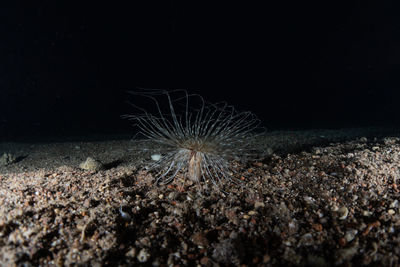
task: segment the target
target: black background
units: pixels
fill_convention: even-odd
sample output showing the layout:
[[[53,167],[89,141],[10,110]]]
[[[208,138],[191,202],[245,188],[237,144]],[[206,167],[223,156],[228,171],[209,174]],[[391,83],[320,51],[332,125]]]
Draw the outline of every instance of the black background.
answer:
[[[250,110],[257,114],[268,129],[329,128],[381,125],[395,125],[399,124],[400,16],[392,2],[378,1],[248,1],[234,2],[208,1],[178,1],[167,0],[161,1],[35,1],[1,3],[0,11],[0,137],[13,140],[18,137],[120,133],[132,130],[129,122],[119,116],[130,112],[131,107],[124,102],[132,100],[126,92],[138,88],[183,88],[192,93],[198,93],[211,102],[226,101],[241,110]]]

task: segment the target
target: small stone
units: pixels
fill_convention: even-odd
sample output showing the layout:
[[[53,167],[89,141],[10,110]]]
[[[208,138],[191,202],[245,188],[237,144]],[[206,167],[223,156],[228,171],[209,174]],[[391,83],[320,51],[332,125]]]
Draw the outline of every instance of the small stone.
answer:
[[[304,234],[300,237],[300,239],[299,244],[307,246],[309,246],[313,244],[313,237],[311,233],[306,233]]]
[[[347,242],[351,242],[354,238],[358,232],[358,231],[354,229],[351,229],[347,231],[344,238],[345,238]]]
[[[176,198],[176,193],[174,192],[170,192],[167,197],[168,199],[172,200]]]
[[[269,254],[265,254],[263,257],[263,262],[264,264],[270,262],[270,260],[271,258]]]
[[[368,141],[369,140],[365,137],[361,137],[359,140],[359,141],[364,143]]]
[[[254,205],[254,208],[257,209],[265,207],[265,204],[262,202],[256,201]]]
[[[209,264],[210,263],[210,259],[207,257],[203,257],[202,259],[201,257],[200,264],[203,266],[205,266]]]
[[[294,219],[290,221],[288,225],[288,230],[289,234],[293,234],[297,232],[298,230],[298,223],[296,219]]]
[[[128,257],[134,258],[136,255],[136,248],[133,248],[129,250],[125,255]]]
[[[311,205],[315,203],[315,199],[309,196],[304,196],[303,198],[306,203],[306,204]]]
[[[193,243],[200,247],[204,247],[208,246],[209,242],[205,235],[201,232],[196,232],[198,233],[193,234],[191,238]]]
[[[91,199],[88,198],[84,200],[86,201],[83,202],[83,206],[86,208],[89,208],[91,205]]]
[[[334,212],[339,210],[339,207],[338,206],[334,204],[333,206],[332,204],[331,210]]]
[[[347,207],[344,206],[342,207],[338,210],[339,217],[340,215],[339,220],[345,220],[347,218],[349,211]]]
[[[149,237],[147,236],[142,238],[141,237],[138,241],[140,242],[138,243],[144,246],[149,247],[151,246],[151,242]]]
[[[399,203],[397,199],[395,200],[391,203],[389,207],[391,208],[395,208],[399,207]]]
[[[123,211],[122,206],[120,206],[119,211],[121,216],[124,220],[129,221],[131,220],[131,217],[129,213]]]
[[[368,217],[372,215],[373,213],[369,211],[365,210],[363,210],[362,214],[363,216]]]
[[[391,215],[395,214],[395,211],[392,209],[390,209],[387,211],[389,215]]]
[[[98,171],[104,168],[103,164],[99,161],[91,157],[88,157],[85,162],[82,162],[79,166],[81,169],[91,171]]]
[[[146,249],[141,249],[138,255],[137,256],[138,261],[143,263],[146,262],[147,262],[147,261],[150,256],[150,255]]]
[[[161,155],[159,154],[153,154],[152,156],[151,154],[151,159],[154,161],[159,161],[161,159]]]

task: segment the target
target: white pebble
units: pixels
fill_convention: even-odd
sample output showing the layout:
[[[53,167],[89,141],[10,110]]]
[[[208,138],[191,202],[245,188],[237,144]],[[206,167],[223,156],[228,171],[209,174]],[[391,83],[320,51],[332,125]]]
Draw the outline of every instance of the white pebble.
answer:
[[[119,211],[121,215],[121,216],[123,219],[128,221],[131,220],[131,217],[129,213],[125,212],[122,210],[122,206],[120,206]]]
[[[159,154],[153,154],[152,156],[151,154],[151,159],[154,161],[159,161],[161,159],[161,155]]]
[[[306,203],[310,205],[314,203],[315,203],[315,199],[311,197],[307,196],[304,196],[303,198]]]
[[[373,213],[369,211],[365,210],[362,212],[363,216],[368,217],[372,215]]]
[[[339,207],[335,204],[333,204],[331,208],[332,211],[335,212],[339,210]]]
[[[146,249],[141,249],[138,255],[137,256],[138,261],[141,262],[147,262],[148,259],[150,255],[147,251]]]
[[[340,218],[339,216],[339,220],[343,220],[347,218],[349,211],[347,207],[343,206],[344,207],[341,207],[338,211]]]
[[[389,207],[392,208],[396,208],[400,205],[399,204],[397,199],[395,200],[391,203]]]
[[[357,230],[353,229],[349,230],[348,230],[345,235],[345,238],[347,242],[351,242],[354,238],[358,232]]]

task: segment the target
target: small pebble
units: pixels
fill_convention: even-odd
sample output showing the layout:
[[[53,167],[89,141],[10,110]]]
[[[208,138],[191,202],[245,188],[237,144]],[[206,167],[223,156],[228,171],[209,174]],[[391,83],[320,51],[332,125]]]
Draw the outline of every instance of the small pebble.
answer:
[[[339,220],[345,220],[347,217],[349,213],[349,211],[347,207],[344,206],[342,207],[338,210],[339,217],[340,215]]]
[[[399,207],[399,203],[397,199],[395,200],[391,203],[389,207],[391,208],[395,208]]]
[[[271,258],[269,254],[265,254],[263,257],[263,263],[266,264],[266,263],[270,262]]]
[[[154,161],[159,161],[161,159],[161,155],[159,154],[153,154],[152,156],[151,154],[151,159]]]
[[[133,248],[129,250],[125,255],[128,257],[134,258],[136,255],[136,248]]]
[[[150,256],[150,255],[146,249],[141,249],[138,255],[137,256],[138,261],[143,263],[146,262],[147,262],[147,261]]]
[[[91,171],[98,171],[104,168],[103,164],[99,161],[91,157],[89,157],[85,160],[87,161],[82,162],[79,166],[81,169]]]
[[[131,217],[129,213],[125,212],[122,210],[122,206],[120,206],[119,211],[121,216],[124,220],[129,221],[131,220]]]
[[[191,238],[193,243],[197,245],[197,246],[201,248],[204,247],[208,246],[209,242],[205,235],[201,232],[196,232],[198,233],[193,234]]]
[[[207,257],[203,257],[202,259],[201,257],[200,264],[203,266],[205,266],[209,264],[210,263],[210,259]]]
[[[373,213],[369,211],[365,210],[363,210],[362,214],[363,216],[368,217],[372,215]]]
[[[256,201],[254,205],[254,208],[257,209],[264,207],[265,207],[265,204],[262,202]]]
[[[333,206],[332,204],[331,210],[334,212],[339,210],[339,207],[338,206],[334,204]]]
[[[169,200],[175,199],[176,195],[176,193],[174,192],[170,192],[167,197],[169,199],[171,199]]]
[[[356,229],[351,229],[347,231],[345,235],[345,238],[347,242],[351,242],[354,238],[358,232]]]
[[[369,140],[365,137],[361,137],[359,140],[359,141],[364,143],[368,141]]]

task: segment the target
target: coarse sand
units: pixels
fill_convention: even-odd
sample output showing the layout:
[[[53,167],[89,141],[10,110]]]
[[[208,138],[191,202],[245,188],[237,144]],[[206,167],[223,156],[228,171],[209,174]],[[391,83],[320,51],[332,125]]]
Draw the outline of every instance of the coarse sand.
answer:
[[[146,170],[153,154],[162,153],[162,148],[141,141],[119,140],[104,141],[33,143],[20,142],[0,144],[0,152],[16,156],[16,161],[0,167],[0,266],[130,266],[139,264],[158,266],[232,266],[399,266],[400,256],[400,130],[384,128],[359,128],[336,130],[279,131],[268,132],[257,140],[264,153],[258,160],[247,162],[232,162],[236,173],[232,174],[241,182],[236,184],[226,181],[222,191],[211,187],[207,181],[197,184],[180,175],[169,185],[156,185],[154,174]],[[84,170],[79,167],[89,156],[102,164],[102,168],[95,170]]]

